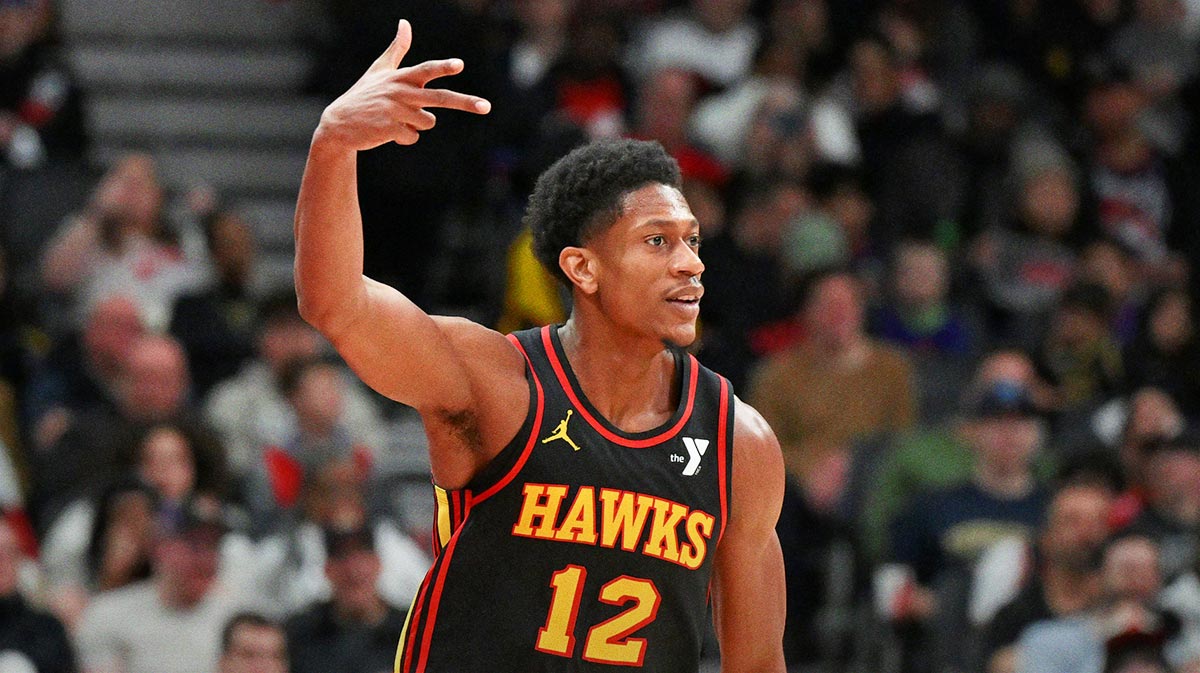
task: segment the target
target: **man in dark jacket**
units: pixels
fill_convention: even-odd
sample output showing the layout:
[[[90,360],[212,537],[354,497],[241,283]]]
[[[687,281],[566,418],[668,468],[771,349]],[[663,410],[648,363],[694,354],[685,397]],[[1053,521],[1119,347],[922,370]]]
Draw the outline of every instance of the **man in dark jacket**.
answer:
[[[326,673],[330,671],[355,671],[359,673],[385,673],[392,670],[396,651],[396,637],[404,629],[405,613],[383,601],[376,588],[381,566],[370,527],[363,525],[350,528],[334,528],[325,531],[326,553],[326,573],[332,588],[331,600],[314,605],[288,622],[287,627],[292,673]]]

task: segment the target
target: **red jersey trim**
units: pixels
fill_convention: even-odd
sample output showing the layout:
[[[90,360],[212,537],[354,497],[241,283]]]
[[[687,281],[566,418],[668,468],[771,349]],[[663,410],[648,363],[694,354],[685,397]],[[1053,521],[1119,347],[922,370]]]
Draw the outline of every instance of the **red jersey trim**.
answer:
[[[468,508],[475,503],[481,502],[489,498],[509,484],[523,468],[536,444],[536,440],[541,428],[544,411],[544,398],[542,386],[528,354],[515,336],[510,334],[506,336],[525,358],[534,383],[537,399],[534,419],[526,445],[517,461],[505,476],[477,496],[468,498]]]
[[[424,612],[423,607],[431,580],[434,576],[436,565],[436,561],[422,582],[420,590],[410,612],[411,621],[408,625],[407,632],[403,635],[406,642],[402,643],[402,653],[396,669],[396,673],[407,673],[412,670],[414,663],[413,657],[414,651],[413,649],[417,634],[421,626],[421,618]]]
[[[718,545],[726,528],[728,514],[728,486],[727,463],[728,448],[727,444],[728,428],[728,420],[730,408],[728,381],[724,377],[720,377],[721,386],[720,391],[718,431],[717,443],[718,455],[718,483],[720,502],[721,525],[717,540]]]
[[[431,645],[433,632],[435,628],[438,609],[447,573],[456,544],[462,529],[461,526],[452,536],[440,559],[441,565],[437,571],[432,593],[430,597],[428,619],[422,635],[420,653],[417,662],[416,673],[424,673]]]
[[[544,326],[541,334],[543,345],[550,363],[555,372],[557,380],[573,406],[588,423],[591,427],[607,440],[616,444],[630,448],[645,448],[665,442],[678,434],[690,418],[693,409],[698,382],[698,363],[693,355],[687,354],[690,361],[688,389],[684,412],[672,427],[652,437],[635,439],[626,438],[616,434],[607,428],[591,414],[586,406],[582,404],[568,377],[555,349],[550,334],[551,326]]]

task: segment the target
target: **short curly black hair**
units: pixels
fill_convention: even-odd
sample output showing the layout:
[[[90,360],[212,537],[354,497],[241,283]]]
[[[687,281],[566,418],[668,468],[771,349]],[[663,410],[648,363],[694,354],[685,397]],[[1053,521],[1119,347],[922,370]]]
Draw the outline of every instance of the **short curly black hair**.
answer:
[[[681,176],[678,164],[658,142],[620,139],[598,141],[576,148],[556,162],[539,177],[529,200],[523,223],[531,229],[535,255],[547,270],[570,287],[570,282],[559,266],[559,255],[564,247],[584,245],[589,236],[613,223],[620,214],[621,199],[627,194],[649,184],[659,183],[680,189]]]

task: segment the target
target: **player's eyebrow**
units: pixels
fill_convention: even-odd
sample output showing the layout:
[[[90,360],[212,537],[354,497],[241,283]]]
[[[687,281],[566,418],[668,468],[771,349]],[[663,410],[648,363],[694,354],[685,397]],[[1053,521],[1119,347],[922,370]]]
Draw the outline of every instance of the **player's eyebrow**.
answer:
[[[694,216],[686,218],[656,218],[639,222],[634,227],[634,229],[649,228],[655,228],[664,226],[677,226],[682,225],[689,229],[698,228],[699,224]]]

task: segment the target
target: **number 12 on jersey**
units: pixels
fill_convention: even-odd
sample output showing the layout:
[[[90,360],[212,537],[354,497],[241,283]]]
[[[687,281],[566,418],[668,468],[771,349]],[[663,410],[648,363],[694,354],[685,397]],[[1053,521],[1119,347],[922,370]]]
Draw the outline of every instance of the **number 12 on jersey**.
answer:
[[[629,637],[654,620],[662,598],[652,580],[622,575],[603,585],[597,598],[603,603],[619,606],[632,602],[630,606],[616,615],[591,627],[584,641],[583,659],[598,663],[633,666],[641,666],[645,655],[646,639]],[[553,592],[546,623],[538,632],[536,650],[564,657],[573,657],[576,640],[575,636],[576,620],[582,599],[587,570],[583,567],[571,564],[553,574],[550,581]]]

